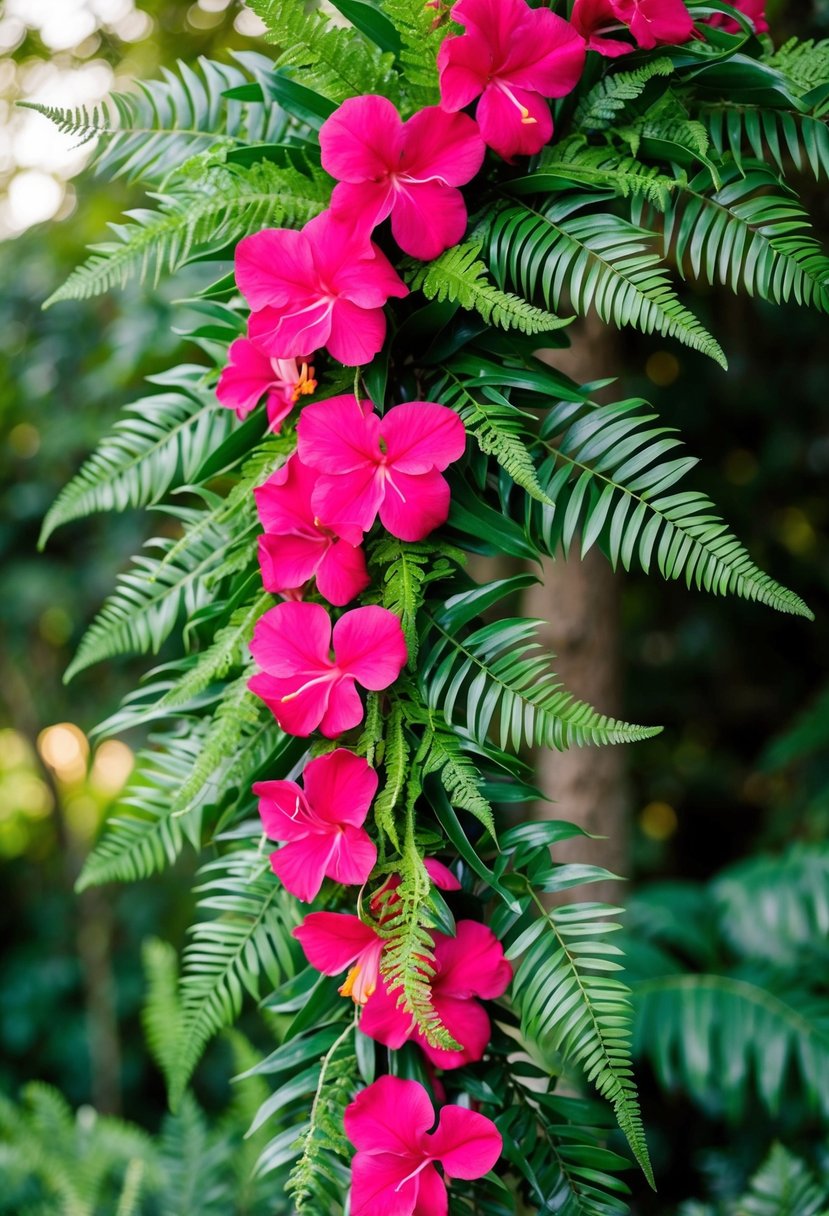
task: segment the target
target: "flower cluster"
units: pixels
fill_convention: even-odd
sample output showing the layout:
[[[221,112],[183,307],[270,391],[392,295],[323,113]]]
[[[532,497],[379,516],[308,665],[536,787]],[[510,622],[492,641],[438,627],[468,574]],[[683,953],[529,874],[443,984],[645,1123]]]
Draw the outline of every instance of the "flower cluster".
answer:
[[[386,304],[409,290],[373,235],[389,219],[391,239],[409,257],[430,261],[462,240],[469,224],[464,188],[482,171],[488,148],[506,161],[538,153],[554,134],[551,102],[576,88],[590,52],[609,57],[687,41],[696,35],[685,0],[574,0],[569,20],[522,0],[457,0],[450,12],[458,31],[443,39],[437,59],[441,102],[404,119],[389,99],[374,95],[349,98],[321,125],[321,165],[334,181],[329,208],[298,230],[267,229],[243,239],[236,250],[236,283],[250,309],[248,334],[232,343],[217,389],[219,400],[244,419],[264,397],[270,429],[278,432],[295,407],[318,387],[311,361],[324,352],[336,363],[359,369],[381,352],[387,337]],[[258,668],[248,687],[268,705],[283,732],[336,739],[364,719],[360,688],[380,692],[395,683],[409,658],[401,622],[375,602],[333,615],[314,595],[344,610],[372,584],[363,539],[377,525],[405,543],[420,541],[448,520],[451,488],[443,473],[464,454],[466,434],[458,414],[438,402],[408,401],[380,410],[357,390],[303,405],[296,422],[296,451],[254,491],[260,520],[259,559],[265,589],[283,598],[257,622],[250,648]],[[340,992],[360,1006],[360,1031],[395,1051],[411,1040],[434,1067],[449,1071],[483,1058],[492,1035],[485,1004],[504,995],[513,974],[500,944],[486,924],[461,918],[453,936],[435,931],[428,972],[433,1010],[456,1048],[436,1047],[384,978],[383,967],[400,879],[385,865],[365,912],[311,911],[294,932],[311,966],[327,976],[345,975]],[[386,1211],[402,1216],[438,1216],[448,1210],[444,1179],[480,1177],[500,1155],[501,1139],[492,1122],[462,1107],[444,1106],[435,1131],[432,1105],[420,1084],[386,1076],[360,1093],[345,1114],[346,1133],[355,1147],[351,1213]],[[267,780],[254,785],[265,835],[280,846],[270,855],[274,874],[298,900],[312,903],[327,881],[361,888],[372,882],[379,852],[365,825],[379,777],[366,758],[339,747],[307,763],[299,781]],[[431,882],[447,892],[460,889],[455,874],[434,859],[423,860]],[[761,0],[733,0],[759,33],[766,29]],[[709,22],[729,32],[739,25],[717,14]]]

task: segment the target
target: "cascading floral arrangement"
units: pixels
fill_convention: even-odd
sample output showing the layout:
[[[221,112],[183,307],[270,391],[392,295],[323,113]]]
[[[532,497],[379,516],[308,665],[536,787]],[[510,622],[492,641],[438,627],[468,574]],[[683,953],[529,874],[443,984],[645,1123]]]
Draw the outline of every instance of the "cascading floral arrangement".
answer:
[[[556,1093],[557,1078],[594,1088],[610,1106],[647,1178],[652,1177],[630,1064],[631,1007],[611,937],[618,908],[563,900],[563,892],[611,876],[596,867],[555,862],[549,850],[580,830],[563,820],[530,819],[521,809],[537,798],[527,748],[629,742],[655,733],[602,715],[561,688],[530,619],[505,615],[535,573],[476,583],[465,569],[468,552],[533,560],[598,545],[611,561],[808,617],[803,601],[758,570],[700,492],[677,487],[695,465],[643,401],[601,403],[554,367],[573,313],[675,339],[725,364],[721,346],[673,291],[665,258],[696,278],[827,309],[829,270],[784,171],[829,172],[826,46],[807,42],[772,48],[760,1],[578,0],[550,4],[516,0],[331,0],[348,29],[292,0],[251,0],[280,50],[276,64],[246,51],[234,67],[204,63],[93,114],[44,111],[65,129],[100,137],[98,169],[156,182],[156,210],[135,212],[53,298],[90,295],[155,262],[158,273],[191,262],[235,262],[186,306],[198,317],[188,336],[209,360],[156,377],[163,391],[140,402],[57,500],[43,532],[92,510],[165,503],[178,531],[151,542],[84,638],[69,675],[112,654],[167,648],[165,661],[102,730],[156,725],[127,795],[89,859],[81,884],[144,878],[191,846],[212,851],[199,879],[200,918],[185,954],[179,1001],[149,1023],[177,1103],[210,1037],[238,1017],[246,992],[260,1001],[279,1046],[252,1071],[276,1082],[253,1125],[273,1127],[260,1169],[278,1173],[296,1211],[406,1216],[542,1210],[623,1213],[626,1159],[610,1149],[603,1104]],[[170,637],[184,617],[178,654]]]

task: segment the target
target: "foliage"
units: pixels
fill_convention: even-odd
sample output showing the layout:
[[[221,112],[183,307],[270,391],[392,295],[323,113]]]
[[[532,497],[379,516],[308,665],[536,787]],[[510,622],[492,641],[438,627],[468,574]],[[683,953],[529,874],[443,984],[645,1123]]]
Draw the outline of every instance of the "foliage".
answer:
[[[474,1101],[502,1127],[506,1154],[497,1175],[457,1190],[457,1210],[513,1211],[513,1195],[542,1209],[623,1216],[626,1159],[609,1147],[606,1109],[556,1094],[556,1078],[605,1100],[647,1180],[654,1181],[631,1063],[633,1050],[647,1050],[662,1085],[681,1084],[695,1101],[727,1118],[757,1095],[772,1116],[782,1108],[789,1064],[811,1113],[824,1118],[829,1071],[823,995],[798,976],[808,998],[793,1006],[770,976],[742,968],[660,974],[668,950],[699,945],[682,915],[646,916],[629,942],[631,988],[621,981],[615,907],[559,900],[567,891],[614,877],[593,866],[551,860],[550,849],[580,832],[561,820],[504,827],[503,807],[533,801],[527,750],[642,741],[659,731],[611,718],[563,689],[530,621],[511,607],[533,578],[524,574],[479,584],[462,570],[465,551],[525,558],[597,546],[614,565],[656,567],[664,578],[808,617],[804,602],[760,570],[701,491],[675,487],[694,467],[670,429],[639,399],[601,404],[552,365],[569,311],[681,343],[726,367],[724,350],[672,286],[671,263],[695,280],[827,310],[827,267],[780,155],[758,156],[783,133],[794,164],[822,164],[818,47],[737,50],[730,36],[715,35],[630,69],[611,61],[559,114],[557,141],[527,174],[482,174],[470,239],[424,266],[397,260],[411,295],[395,307],[386,347],[364,376],[366,391],[381,400],[438,400],[456,411],[474,442],[448,475],[453,505],[446,532],[412,544],[374,533],[366,545],[372,584],[363,598],[400,616],[410,667],[390,693],[368,696],[363,729],[345,739],[377,769],[380,787],[372,818],[379,865],[358,910],[384,940],[382,972],[398,1003],[432,1045],[455,1045],[432,999],[435,932],[453,934],[455,907],[486,915],[516,965],[511,993],[491,1009],[496,1026],[485,1061],[444,1076],[448,1097]],[[174,1106],[161,1154],[179,1211],[218,1204],[210,1133],[187,1088],[209,1040],[238,1021],[247,1002],[262,1004],[275,1050],[240,1066],[244,1079],[277,1086],[247,1105],[253,1133],[267,1135],[257,1173],[280,1176],[298,1212],[340,1211],[349,1175],[341,1112],[358,1087],[374,1079],[379,1057],[337,997],[335,982],[301,969],[292,933],[300,908],[274,880],[255,818],[254,781],[299,772],[310,745],[285,737],[248,690],[247,643],[271,600],[259,589],[253,491],[293,448],[293,426],[267,441],[259,414],[239,425],[211,404],[217,374],[244,322],[227,264],[236,241],[268,224],[297,228],[325,207],[331,184],[318,167],[314,131],[344,98],[379,91],[408,112],[435,99],[434,53],[448,26],[408,0],[336,0],[345,26],[293,0],[252,0],[277,50],[275,67],[240,56],[238,72],[203,62],[93,115],[52,113],[60,128],[99,138],[99,171],[131,175],[149,187],[153,208],[134,211],[49,300],[85,299],[136,274],[157,280],[191,262],[216,264],[188,335],[203,362],[166,375],[163,393],[139,402],[65,490],[44,524],[44,540],[61,524],[103,511],[149,506],[163,522],[84,636],[66,678],[115,655],[165,653],[165,662],[104,726],[107,731],[166,723],[141,755],[135,776],[88,860],[79,885],[140,879],[176,861],[187,843],[206,855],[197,879],[198,910],[177,988],[168,951],[150,948],[151,1001],[145,1024]],[[720,882],[712,899],[727,912],[729,949],[751,951],[745,887],[766,881],[758,872]],[[782,1185],[808,1210],[814,1183],[778,1152],[748,1188],[746,1211]],[[823,865],[814,862],[810,904],[778,911],[765,930],[784,924],[803,939],[824,915]],[[463,890],[449,900],[435,890],[423,862],[437,853],[454,858]],[[810,118],[764,122],[754,98],[757,74],[776,88],[780,111]],[[428,1081],[418,1050],[410,1045],[378,1065]],[[320,355],[319,397],[342,390],[342,373]],[[755,114],[744,126],[717,126],[717,105]],[[319,907],[353,908],[352,895],[326,885]],[[648,941],[648,930],[668,920],[679,936]],[[135,1208],[133,1171],[114,1202]]]

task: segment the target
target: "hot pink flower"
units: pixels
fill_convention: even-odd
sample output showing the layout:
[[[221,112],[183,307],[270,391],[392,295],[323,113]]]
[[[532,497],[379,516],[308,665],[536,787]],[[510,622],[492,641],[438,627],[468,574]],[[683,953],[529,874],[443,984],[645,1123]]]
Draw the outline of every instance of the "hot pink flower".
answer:
[[[396,899],[393,893],[400,886],[401,880],[399,874],[392,874],[387,879],[371,896],[370,904],[372,913],[382,919],[393,905]],[[441,890],[456,891],[461,889],[461,884],[449,868],[442,863],[432,858],[423,858],[423,864],[433,884]]]
[[[731,5],[750,19],[757,34],[769,32],[769,27],[765,10],[765,0],[730,0]],[[707,19],[710,25],[721,28],[730,33],[743,33],[742,27],[734,20],[722,14],[716,14]]]
[[[472,1179],[483,1177],[496,1164],[502,1152],[502,1138],[493,1122],[481,1114],[456,1105],[443,1106],[434,1132],[435,1113],[426,1090],[418,1082],[386,1075],[360,1092],[344,1113],[345,1134],[357,1150],[352,1162],[351,1215],[358,1216],[447,1216],[448,1200],[445,1182],[453,1178]],[[436,1164],[442,1165],[444,1178],[436,1171]]]
[[[311,496],[319,475],[301,462],[295,453],[285,465],[254,491],[258,510],[265,532],[259,539],[259,561],[265,589],[275,593],[288,593],[296,591],[315,575],[320,593],[331,603],[338,606],[345,605],[369,585],[370,581],[361,547],[362,532],[358,527],[343,525],[335,531],[323,525],[311,506]]]
[[[572,24],[587,40],[587,47],[607,57],[615,57],[635,49],[630,43],[616,38],[616,34],[630,32],[639,48],[648,49],[664,44],[678,44],[686,42],[693,35],[693,22],[683,0],[575,0],[571,17]]]
[[[335,976],[349,969],[346,978],[338,991],[344,996],[350,996],[356,1004],[364,1005],[376,990],[379,979],[379,966],[385,940],[356,915],[343,913],[313,912],[306,915],[302,924],[293,930],[293,936],[298,939],[310,964],[324,975]]]
[[[412,1024],[411,1017],[398,1007],[394,992],[390,994],[383,980],[366,1005],[360,1023],[362,1032],[393,1049],[398,1049],[409,1039],[415,1040],[435,1066],[446,1069],[456,1068],[482,1058],[491,1034],[489,1016],[475,998],[493,999],[503,994],[512,979],[512,968],[504,957],[502,947],[488,927],[473,920],[462,920],[457,923],[457,936],[453,938],[437,932],[433,934],[437,969],[431,984],[433,1005],[443,1025],[463,1050],[447,1050],[431,1046],[423,1035]]]
[[[466,429],[451,409],[434,403],[412,402],[391,408],[382,418],[376,417],[371,401],[358,402],[353,395],[343,395],[304,409],[297,428],[298,450],[302,461],[322,473],[312,496],[314,510],[334,528],[353,523],[367,532],[379,513],[383,526],[396,537],[410,542],[421,539],[447,519],[450,505],[449,486],[440,472],[464,453]]]
[[[377,789],[378,776],[367,760],[341,748],[307,763],[302,774],[304,790],[294,782],[285,780],[259,782],[252,787],[259,800],[259,811],[265,832],[270,839],[288,843],[270,856],[272,868],[287,890],[303,901],[309,902],[317,896],[325,876],[343,884],[362,884],[368,879],[377,857],[376,847],[362,826]]]
[[[383,253],[363,234],[335,220],[327,210],[297,231],[286,229],[266,229],[243,239],[236,248],[236,281],[253,310],[249,323],[250,338],[268,355],[285,359],[326,346],[333,358],[351,367],[369,362],[382,348],[387,324],[382,308],[389,297],[404,297],[409,292]]]
[[[523,0],[458,0],[451,13],[454,20],[466,27],[466,34],[444,40],[438,55],[442,107],[450,111],[459,111],[481,95],[476,116],[484,141],[504,158],[537,153],[550,139],[553,129],[551,112],[545,98],[563,97],[573,89],[580,78],[585,56],[585,42],[571,24],[545,7],[533,9]]]
[[[248,687],[268,705],[284,732],[305,737],[318,727],[330,739],[361,722],[364,712],[356,684],[371,690],[382,690],[394,682],[408,659],[401,623],[393,613],[379,606],[360,607],[345,613],[332,628],[328,613],[322,605],[299,602],[284,602],[267,611],[257,622],[250,648],[255,660],[264,669],[249,680]]]
[[[300,396],[312,393],[317,387],[313,369],[306,362],[298,363],[297,359],[271,359],[246,338],[239,338],[232,343],[228,352],[229,362],[220,375],[216,390],[217,396],[222,405],[234,409],[239,419],[245,419],[266,393],[266,406],[271,431],[278,432],[280,425]]]
[[[346,100],[322,126],[320,136],[323,168],[341,183],[333,191],[331,207],[335,216],[366,225],[369,231],[391,214],[392,234],[402,250],[415,257],[429,261],[462,239],[468,222],[464,199],[458,188],[476,175],[484,159],[485,147],[475,122],[465,114],[449,114],[438,107],[423,108],[404,124],[392,102],[381,96],[370,95]]]

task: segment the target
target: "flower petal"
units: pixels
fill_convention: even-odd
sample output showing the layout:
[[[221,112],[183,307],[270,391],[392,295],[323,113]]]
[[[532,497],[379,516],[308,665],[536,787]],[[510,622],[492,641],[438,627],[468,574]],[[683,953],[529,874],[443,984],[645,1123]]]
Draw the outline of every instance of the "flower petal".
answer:
[[[393,407],[381,420],[379,431],[386,445],[387,461],[396,470],[410,474],[425,473],[434,468],[442,470],[462,456],[465,448],[466,436],[464,425],[458,415],[447,407],[436,403],[415,401]]]
[[[443,41],[438,54],[437,63],[440,75],[441,106],[448,111],[461,111],[482,93],[493,67],[493,57],[488,43],[480,33],[474,31],[470,34],[447,38]]]
[[[354,914],[323,912],[312,912],[306,915],[302,924],[293,930],[293,935],[300,943],[308,961],[315,969],[326,975],[335,976],[347,970],[363,950],[377,943],[378,938],[374,931]]]
[[[376,226],[388,216],[392,208],[394,196],[393,186],[389,180],[384,179],[380,181],[371,181],[356,183],[341,182],[334,189],[331,200],[331,210],[338,218],[347,219],[368,237]]]
[[[365,759],[344,748],[337,748],[332,752],[310,761],[305,767],[302,776],[305,794],[315,814],[332,825],[348,824],[354,827],[362,827],[378,787],[378,774]]]
[[[493,1167],[500,1157],[503,1145],[501,1136],[494,1123],[483,1115],[458,1106],[450,1105],[442,1108],[437,1130],[425,1138],[428,1143],[428,1152],[439,1159],[447,1176],[462,1179],[474,1179],[482,1177]]]
[[[235,260],[235,272],[237,285],[252,309],[257,310],[269,305],[286,307],[296,296],[298,289],[306,291],[315,284],[315,270],[310,245],[305,233],[289,229],[265,229],[241,240],[236,247]]]
[[[234,409],[240,419],[245,418],[258,403],[275,379],[274,371],[269,357],[246,338],[237,338],[230,346],[228,352],[228,364],[221,372],[216,389],[217,396],[222,405]]]
[[[425,1088],[417,1082],[387,1075],[358,1093],[355,1099],[345,1110],[344,1123],[346,1136],[357,1149],[369,1153],[394,1153],[416,1157],[415,1165],[420,1163],[423,1155],[421,1147],[424,1137],[434,1123],[434,1110]],[[400,1177],[405,1177],[412,1167],[402,1160]]]
[[[303,464],[298,455],[294,453],[286,463],[253,491],[259,517],[265,531],[280,535],[301,532],[310,536],[315,532],[314,515],[311,505],[311,494],[318,476],[315,470]]]
[[[256,663],[271,675],[295,680],[296,684],[302,683],[300,676],[325,672],[331,669],[329,654],[331,635],[331,623],[328,613],[322,605],[299,603],[282,603],[267,611],[256,623],[250,649]]]
[[[297,297],[282,307],[267,306],[250,314],[248,328],[251,338],[270,355],[277,358],[296,358],[325,346],[332,328],[333,303],[328,299],[314,295]]]
[[[338,181],[356,183],[380,179],[399,162],[403,134],[403,124],[393,103],[384,97],[376,95],[365,95],[346,100],[323,124],[319,134],[322,168]]]
[[[302,789],[294,781],[282,780],[263,781],[253,784],[253,794],[259,798],[259,813],[266,836],[271,840],[285,842],[303,838],[310,830],[308,818],[308,804]]]
[[[264,589],[276,594],[302,587],[317,571],[326,554],[327,543],[324,537],[314,538],[302,536],[277,536],[265,534],[258,537],[258,557]]]
[[[521,89],[511,89],[513,100],[494,84],[487,87],[479,103],[476,116],[483,136],[487,144],[507,161],[518,155],[532,155],[540,151],[551,138],[553,130],[552,116],[548,105],[538,94]],[[518,106],[523,107],[533,122],[523,122]]]
[[[298,452],[303,463],[319,472],[341,475],[376,464],[381,457],[378,439],[380,420],[373,414],[374,404],[366,399],[358,403],[353,394],[345,394],[306,406],[302,411],[297,426]]]
[[[402,182],[394,193],[391,215],[392,234],[400,248],[411,256],[426,261],[434,259],[445,250],[459,243],[465,234],[468,218],[464,198],[458,189],[433,182],[414,184]]]
[[[397,1154],[358,1152],[352,1160],[352,1174],[350,1216],[409,1216],[413,1216],[417,1200],[418,1178],[413,1178],[403,1184],[402,1180],[413,1170],[417,1168],[417,1161]]]
[[[456,891],[461,889],[461,884],[449,868],[439,861],[433,858],[424,858],[424,867],[435,886],[442,890]]]
[[[331,681],[316,684],[297,695],[295,691],[297,686],[297,678],[275,678],[264,671],[253,676],[248,682],[248,688],[263,700],[273,714],[281,728],[288,734],[299,737],[307,737],[320,725],[327,713],[332,687]]]
[[[344,885],[361,885],[367,881],[377,860],[377,849],[364,829],[347,825],[338,833],[339,838],[337,846],[328,858],[325,871],[327,877]]]
[[[455,938],[438,933],[435,938],[435,953],[440,965],[440,989],[443,994],[463,998],[475,996],[490,999],[502,996],[512,979],[512,968],[504,956],[503,947],[488,926],[470,919],[457,921]]]
[[[412,1017],[397,1006],[395,998],[389,994],[385,981],[381,979],[375,991],[364,1006],[360,1019],[359,1028],[367,1036],[394,1050],[398,1050],[412,1035]]]
[[[320,593],[329,603],[338,606],[344,606],[370,585],[370,577],[367,570],[364,553],[361,547],[352,545],[343,540],[337,540],[327,548],[317,570],[317,586]]]
[[[270,855],[272,869],[287,891],[303,902],[311,902],[319,893],[331,857],[337,846],[337,831],[324,832],[312,832],[304,838],[288,844]]]
[[[320,723],[320,730],[327,738],[334,738],[357,725],[362,721],[364,713],[363,705],[353,679],[349,676],[340,679],[332,687],[326,709]]]
[[[448,484],[442,474],[434,470],[414,476],[396,472],[392,475],[394,488],[388,487],[379,512],[382,524],[392,535],[407,541],[416,541],[425,537],[448,518],[450,506],[450,493]]]
[[[482,166],[486,149],[475,121],[464,113],[449,113],[440,107],[428,107],[419,111],[406,122],[404,130],[404,149],[401,167],[406,174],[418,179],[435,178],[440,183],[452,186],[464,185],[476,175]]]
[[[370,529],[376,518],[386,492],[386,484],[377,465],[367,463],[358,470],[340,475],[321,474],[315,489],[312,502],[320,518],[326,520],[328,526],[335,530],[350,526],[356,526],[364,532]]]
[[[330,329],[325,344],[332,358],[345,365],[352,367],[364,365],[372,360],[382,348],[386,333],[386,317],[381,307],[364,308],[342,297],[333,304],[330,316]]]
[[[374,691],[384,689],[396,680],[407,660],[407,649],[400,621],[391,611],[378,606],[368,606],[352,610],[343,615],[334,626],[333,641],[335,660],[339,669],[355,679],[364,687]]]
[[[447,1216],[448,1210],[448,1196],[446,1186],[434,1166],[429,1165],[417,1175],[418,1188],[416,1204],[412,1216]]]
[[[558,98],[570,93],[578,83],[584,67],[586,48],[584,40],[571,23],[546,8],[531,9],[516,33],[499,73],[509,85],[539,93],[545,98]]]
[[[447,1050],[430,1045],[422,1035],[418,1035],[417,1043],[434,1066],[448,1071],[482,1059],[491,1038],[491,1026],[489,1017],[485,1009],[477,1000],[448,997],[436,991],[433,1000],[441,1021],[449,1033],[461,1046],[461,1050]]]

